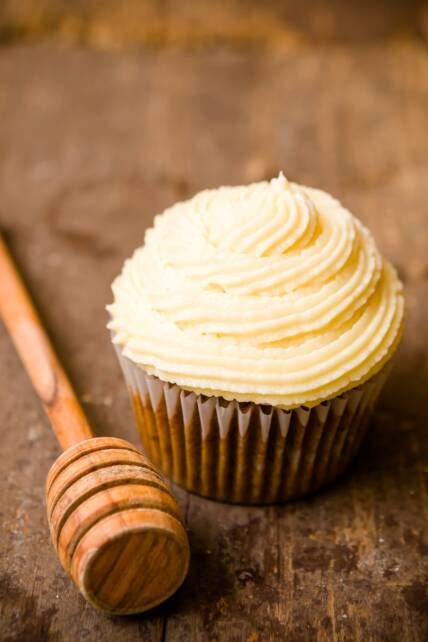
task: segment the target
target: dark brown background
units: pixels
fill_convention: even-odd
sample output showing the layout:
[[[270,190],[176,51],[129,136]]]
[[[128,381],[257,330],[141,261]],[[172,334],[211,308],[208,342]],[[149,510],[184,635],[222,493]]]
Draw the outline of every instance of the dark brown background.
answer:
[[[126,619],[102,616],[85,603],[61,571],[49,542],[43,503],[44,476],[59,450],[4,329],[0,327],[1,535],[1,638],[4,642],[149,641],[372,641],[423,642],[428,639],[426,502],[428,358],[428,4],[403,2],[194,2],[69,2],[4,0],[0,13],[0,222],[86,409],[98,432],[136,438],[124,386],[105,328],[110,283],[124,259],[141,240],[154,213],[204,187],[247,182],[273,176],[281,169],[292,179],[332,191],[371,227],[383,252],[396,263],[406,286],[408,315],[403,345],[362,453],[351,472],[334,487],[317,497],[285,506],[250,508],[221,505],[177,491],[188,520],[193,555],[189,578],[174,598],[150,614]]]

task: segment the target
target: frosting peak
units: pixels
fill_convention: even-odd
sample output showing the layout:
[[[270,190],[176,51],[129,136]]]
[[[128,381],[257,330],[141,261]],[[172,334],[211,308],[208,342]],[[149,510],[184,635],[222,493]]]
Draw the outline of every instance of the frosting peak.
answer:
[[[362,224],[327,193],[289,182],[282,173],[274,180],[237,187],[225,187],[201,192],[188,201],[176,204],[155,218],[154,226],[146,232],[145,243],[125,264],[122,273],[113,284],[114,302],[109,308],[114,339],[128,357],[159,378],[194,390],[227,398],[290,407],[315,404],[363,382],[377,372],[394,351],[400,335],[403,313],[402,287],[392,266],[381,257],[370,234]]]

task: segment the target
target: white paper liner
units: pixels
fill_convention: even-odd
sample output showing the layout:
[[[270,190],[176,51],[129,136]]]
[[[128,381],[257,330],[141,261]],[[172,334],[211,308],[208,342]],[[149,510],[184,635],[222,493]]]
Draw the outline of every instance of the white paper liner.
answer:
[[[120,347],[115,347],[129,390],[140,435],[146,452],[156,465],[172,480],[190,491],[219,500],[241,503],[265,503],[280,502],[315,492],[342,473],[358,450],[378,396],[386,379],[388,366],[364,384],[332,399],[309,409],[303,406],[292,410],[283,410],[272,406],[226,400],[186,391],[177,385],[164,382],[146,372],[121,354]]]

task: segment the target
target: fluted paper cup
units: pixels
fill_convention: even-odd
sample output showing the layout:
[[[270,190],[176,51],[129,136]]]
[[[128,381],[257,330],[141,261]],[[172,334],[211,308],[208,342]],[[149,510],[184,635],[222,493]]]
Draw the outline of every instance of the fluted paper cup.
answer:
[[[315,492],[332,481],[344,471],[360,446],[376,401],[386,378],[387,367],[365,383],[330,400],[309,408],[303,406],[290,410],[283,410],[272,406],[230,401],[185,390],[177,385],[168,383],[146,373],[142,368],[123,356],[119,346],[115,347],[127,383],[140,436],[148,456],[171,480],[190,491],[213,499],[230,502],[259,504],[281,502]]]

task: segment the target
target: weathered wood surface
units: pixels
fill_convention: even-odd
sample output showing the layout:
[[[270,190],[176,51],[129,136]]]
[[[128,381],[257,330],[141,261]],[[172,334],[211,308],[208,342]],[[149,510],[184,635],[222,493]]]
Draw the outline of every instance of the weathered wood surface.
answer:
[[[162,2],[156,0],[63,0],[2,0],[0,11],[0,42],[8,43],[53,35],[69,42],[86,43],[98,48],[106,49],[134,45],[196,47],[219,43],[246,46],[286,47],[304,43],[357,42],[361,43],[399,37],[427,38],[428,32],[426,0],[346,0],[265,0],[261,2],[254,0],[172,0]]]
[[[43,498],[45,476],[59,449],[4,328],[0,329],[1,533],[1,638],[4,642],[133,640],[204,641],[373,641],[424,642],[428,637],[426,592],[427,552],[425,487],[428,365],[428,219],[426,199],[428,180],[428,52],[421,38],[371,39],[364,47],[353,41],[327,45],[294,43],[274,51],[217,49],[186,52],[175,50],[100,52],[54,44],[15,45],[0,52],[0,166],[1,222],[87,412],[101,433],[136,439],[125,388],[104,326],[110,283],[124,259],[141,240],[152,215],[170,203],[207,186],[256,180],[283,170],[293,179],[323,187],[338,196],[371,227],[382,250],[398,265],[407,290],[408,320],[400,355],[362,453],[350,474],[318,497],[284,506],[251,508],[221,505],[177,491],[188,521],[192,550],[190,576],[174,598],[150,614],[127,619],[102,616],[87,605],[65,576],[50,545]]]

